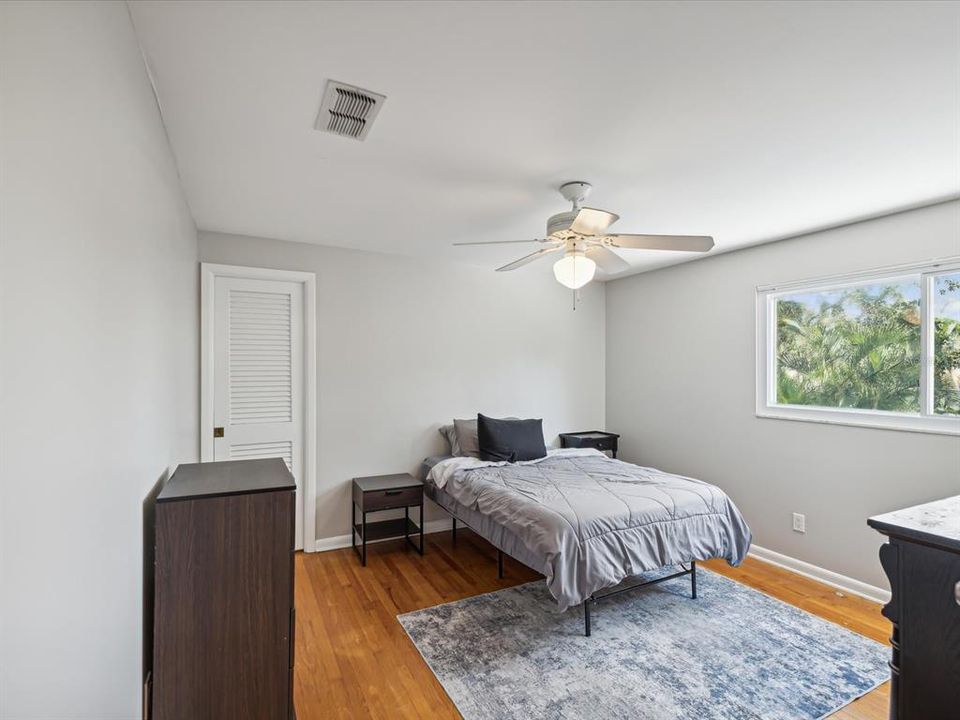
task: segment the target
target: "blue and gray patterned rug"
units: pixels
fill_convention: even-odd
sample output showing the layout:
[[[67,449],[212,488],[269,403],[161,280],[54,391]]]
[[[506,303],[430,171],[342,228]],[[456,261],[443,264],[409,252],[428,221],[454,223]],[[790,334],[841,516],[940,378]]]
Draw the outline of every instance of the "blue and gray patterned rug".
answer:
[[[578,607],[560,615],[542,580],[398,616],[400,622],[466,720],[632,718],[663,720],[799,720],[825,717],[888,679],[888,650],[883,645],[709,571],[698,569],[698,600],[690,599],[688,577],[596,602],[593,614],[593,637],[584,637],[582,612]]]

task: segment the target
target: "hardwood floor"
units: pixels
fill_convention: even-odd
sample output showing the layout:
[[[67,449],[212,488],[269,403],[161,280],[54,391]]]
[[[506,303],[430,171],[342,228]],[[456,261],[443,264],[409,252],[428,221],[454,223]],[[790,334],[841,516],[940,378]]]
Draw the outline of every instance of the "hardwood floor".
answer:
[[[496,578],[496,549],[468,530],[460,530],[456,546],[452,546],[450,532],[426,535],[426,554],[421,557],[400,540],[368,545],[368,566],[362,569],[352,549],[296,555],[296,601],[297,605],[295,699],[298,720],[316,720],[332,718],[460,718],[458,712],[396,620],[398,614],[534,580],[540,575],[505,557],[505,578]],[[723,561],[708,561],[703,566],[884,643],[890,632],[889,624],[879,613],[880,606],[855,596],[844,596],[832,588],[750,558],[739,568],[731,568]],[[830,717],[836,720],[886,720],[889,682]]]

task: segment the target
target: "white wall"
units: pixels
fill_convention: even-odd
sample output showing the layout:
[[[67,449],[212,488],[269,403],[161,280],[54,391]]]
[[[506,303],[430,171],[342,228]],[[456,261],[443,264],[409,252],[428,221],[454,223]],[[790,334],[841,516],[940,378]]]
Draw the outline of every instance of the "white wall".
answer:
[[[756,544],[880,587],[887,587],[876,556],[882,537],[865,526],[867,516],[960,492],[960,438],[760,418],[755,417],[755,286],[960,253],[960,202],[951,202],[618,280],[607,284],[607,428],[623,434],[621,445],[623,458],[717,483],[734,498],[754,531]],[[791,531],[791,512],[806,513],[807,534]]]
[[[3,372],[0,408],[0,535],[3,551],[0,569],[0,717],[11,720],[39,718],[132,719],[140,716],[141,615],[141,504],[146,493],[172,464],[197,458],[197,240],[124,3],[0,4],[0,101],[3,107],[0,146],[0,363]]]
[[[577,311],[571,311],[571,294],[542,269],[504,273],[458,264],[272,240],[200,232],[200,255],[209,262],[315,272],[317,276],[318,344],[318,467],[317,538],[344,536],[349,532],[350,485],[351,477],[418,470],[423,457],[444,451],[437,427],[455,417],[473,417],[478,411],[495,416],[543,417],[548,443],[560,432],[602,427],[604,415],[604,289],[598,282],[587,287]],[[427,520],[444,517],[435,507]]]

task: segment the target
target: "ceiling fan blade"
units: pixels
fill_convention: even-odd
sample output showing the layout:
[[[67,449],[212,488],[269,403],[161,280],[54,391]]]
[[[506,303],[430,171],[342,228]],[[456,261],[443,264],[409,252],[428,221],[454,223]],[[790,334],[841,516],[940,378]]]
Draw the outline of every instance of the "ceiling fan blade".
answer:
[[[489,245],[502,244],[528,243],[533,242],[542,243],[548,241],[544,239],[535,239],[523,240],[486,241],[468,242],[460,242],[452,243],[452,245],[457,246]]]
[[[604,234],[608,227],[620,218],[617,214],[597,209],[584,207],[579,209],[578,213],[569,230],[584,235],[600,235]]]
[[[561,245],[556,247],[544,248],[536,251],[517,260],[496,269],[497,272],[509,271],[516,269],[533,261],[544,255],[563,250],[565,246]]]
[[[630,269],[631,265],[610,249],[602,246],[594,246],[586,249],[586,256],[594,260],[599,268],[606,274],[615,274]]]
[[[614,247],[636,249],[694,252],[707,252],[714,247],[714,239],[709,236],[663,235],[650,235],[628,234],[626,235],[609,235],[604,238],[605,243]]]

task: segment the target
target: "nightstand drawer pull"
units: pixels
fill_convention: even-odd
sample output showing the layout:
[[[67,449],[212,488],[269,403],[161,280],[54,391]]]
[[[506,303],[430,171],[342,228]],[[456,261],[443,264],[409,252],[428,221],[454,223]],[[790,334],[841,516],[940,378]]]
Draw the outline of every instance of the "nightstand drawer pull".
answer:
[[[364,492],[359,499],[358,505],[359,509],[368,511],[381,509],[400,508],[411,506],[419,506],[422,501],[422,485],[417,487],[395,488]]]

